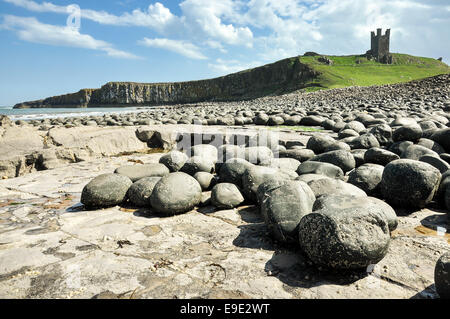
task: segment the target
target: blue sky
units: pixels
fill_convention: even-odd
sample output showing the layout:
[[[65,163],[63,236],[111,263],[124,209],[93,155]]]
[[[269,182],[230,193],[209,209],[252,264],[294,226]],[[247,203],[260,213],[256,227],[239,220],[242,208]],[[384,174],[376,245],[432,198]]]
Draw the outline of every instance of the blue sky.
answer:
[[[195,80],[219,76],[302,54],[307,51],[339,55],[363,53],[370,48],[370,32],[378,27],[392,28],[391,51],[435,58],[442,57],[446,63],[450,63],[450,1],[444,0],[219,0],[152,1],[148,0],[77,1],[51,0],[0,0],[0,105],[12,105],[20,102],[73,92],[83,88],[97,88],[110,81],[167,82]],[[79,20],[75,19],[77,8],[79,8]]]

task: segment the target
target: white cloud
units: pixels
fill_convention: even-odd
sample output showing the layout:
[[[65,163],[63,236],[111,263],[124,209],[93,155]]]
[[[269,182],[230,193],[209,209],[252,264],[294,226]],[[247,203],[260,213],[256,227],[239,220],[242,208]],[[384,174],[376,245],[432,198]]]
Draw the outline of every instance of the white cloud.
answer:
[[[171,51],[192,59],[206,59],[208,58],[201,53],[200,48],[191,43],[184,41],[167,39],[163,38],[159,38],[153,39],[145,38],[137,43],[148,47],[152,47],[159,48]]]
[[[105,25],[134,26],[149,27],[161,31],[179,22],[175,16],[166,7],[157,1],[155,4],[150,4],[146,10],[135,9],[130,13],[126,12],[119,16],[108,13],[104,11],[98,11],[87,9],[81,9],[81,17]],[[55,5],[49,2],[38,3],[30,0],[3,0],[6,2],[22,7],[31,11],[40,12],[49,12],[67,14],[67,10],[68,6],[63,6]]]
[[[215,1],[205,0],[186,0],[180,4],[186,27],[192,31],[193,33],[204,37],[208,37],[232,45],[244,45],[248,47],[252,47],[253,34],[249,27],[237,27],[230,23],[228,24],[224,23],[223,19],[237,14],[236,9],[237,7],[235,2],[231,0]]]
[[[82,34],[75,29],[65,26],[50,25],[39,22],[36,18],[30,17],[21,17],[10,15],[6,15],[2,24],[2,28],[15,31],[20,39],[29,42],[51,45],[58,46],[74,47],[101,51],[105,52],[108,56],[120,58],[133,59],[137,59],[138,57],[130,53],[113,48],[111,44],[102,40],[98,40],[87,34]]]
[[[5,2],[13,4],[17,6],[19,6],[31,11],[40,12],[49,12],[62,13],[66,13],[67,11],[65,6],[60,6],[52,4],[53,3],[44,2],[41,4],[28,0],[4,0]]]
[[[227,61],[236,59],[242,48],[253,58],[266,62],[301,54],[307,51],[314,51],[325,54],[348,54],[363,53],[370,48],[370,32],[380,27],[392,29],[391,49],[396,52],[435,57],[443,56],[445,61],[450,61],[450,41],[442,41],[450,37],[450,8],[447,0],[285,0],[183,0],[179,6],[182,14],[176,15],[159,2],[152,3],[146,9],[138,9],[118,15],[114,15],[107,12],[83,9],[82,18],[110,25],[147,27],[157,32],[167,39],[181,38],[196,48],[186,48],[191,56],[197,56],[200,51],[199,47],[214,49],[218,55],[227,53]],[[38,12],[52,12],[66,14],[66,7],[55,5],[49,2],[38,3],[30,0],[3,0],[10,3]]]

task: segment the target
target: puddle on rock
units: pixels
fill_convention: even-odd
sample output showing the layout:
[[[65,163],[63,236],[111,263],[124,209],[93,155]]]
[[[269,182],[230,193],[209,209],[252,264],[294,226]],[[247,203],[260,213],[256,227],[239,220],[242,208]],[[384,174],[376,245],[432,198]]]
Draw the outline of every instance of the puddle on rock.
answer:
[[[439,227],[437,231],[433,229],[423,226],[418,226],[415,228],[414,229],[421,234],[426,235],[424,236],[441,237],[446,238],[448,243],[450,243],[450,234],[449,234],[447,229],[444,228],[440,229]]]
[[[447,239],[447,241],[450,245],[450,233],[448,233],[450,230],[448,230],[444,228],[438,228],[438,230],[435,230],[422,225],[414,228],[408,229],[400,229],[394,230],[391,234],[392,238],[395,238],[401,236],[415,236],[419,235],[433,237],[439,237]]]

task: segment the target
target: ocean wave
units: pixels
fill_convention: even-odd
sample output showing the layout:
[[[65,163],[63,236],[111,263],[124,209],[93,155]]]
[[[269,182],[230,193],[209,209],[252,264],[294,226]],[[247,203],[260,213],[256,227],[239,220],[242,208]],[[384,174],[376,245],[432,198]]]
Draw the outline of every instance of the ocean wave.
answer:
[[[94,116],[102,116],[108,114],[123,114],[144,112],[156,108],[152,107],[132,107],[124,109],[101,108],[81,109],[33,109],[16,109],[0,107],[0,115],[6,115],[13,121],[21,120],[25,121],[49,119],[66,118],[78,118]]]

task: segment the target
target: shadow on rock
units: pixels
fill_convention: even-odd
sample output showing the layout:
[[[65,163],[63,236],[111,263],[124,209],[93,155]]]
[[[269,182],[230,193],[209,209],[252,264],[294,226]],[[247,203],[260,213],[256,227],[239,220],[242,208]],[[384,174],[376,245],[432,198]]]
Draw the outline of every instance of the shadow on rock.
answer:
[[[260,215],[257,207],[250,207],[239,211],[242,217],[248,224],[239,226],[240,232],[239,236],[232,243],[238,247],[274,251],[272,258],[265,263],[265,271],[267,275],[275,277],[285,284],[293,288],[309,288],[326,284],[347,285],[367,276],[366,270],[348,271],[337,271],[321,269],[311,262],[298,245],[294,245],[281,244],[274,240]]]
[[[450,233],[450,221],[449,216],[445,210],[440,210],[432,209],[431,211],[435,212],[437,214],[429,216],[428,216],[421,220],[421,223],[424,227],[437,231],[439,230],[445,233]]]
[[[436,291],[434,283],[420,292],[411,297],[410,299],[438,299],[439,297],[439,296]]]

